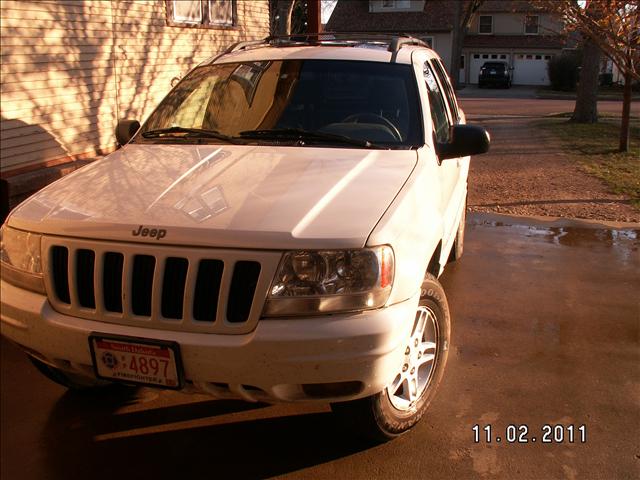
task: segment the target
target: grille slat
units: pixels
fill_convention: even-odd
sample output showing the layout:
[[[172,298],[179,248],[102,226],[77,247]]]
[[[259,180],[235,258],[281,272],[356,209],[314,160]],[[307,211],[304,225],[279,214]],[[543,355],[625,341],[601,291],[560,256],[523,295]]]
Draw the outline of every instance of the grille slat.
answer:
[[[227,320],[232,323],[236,323],[245,322],[249,316],[261,268],[260,263],[252,261],[238,261],[235,265],[228,298],[227,309]]]
[[[77,257],[74,250],[69,249],[68,253],[67,270],[67,275],[69,288],[70,300],[71,305],[77,306],[79,304],[77,287],[77,283],[75,280],[77,260]]]
[[[203,248],[184,248],[175,256],[167,256],[178,251],[162,246],[117,245],[111,242],[88,242],[73,239],[63,240],[45,238],[42,246],[49,252],[47,284],[51,305],[60,312],[82,318],[105,322],[170,330],[234,334],[250,332],[257,322],[271,277],[280,260],[278,252],[218,250]]]
[[[155,257],[147,255],[134,255],[133,268],[131,282],[131,306],[133,314],[140,316],[151,316],[152,307],[153,281],[156,262]]]
[[[188,260],[184,258],[172,257],[168,257],[165,262],[162,288],[161,311],[163,317],[173,319],[183,319],[184,296],[188,265]]]
[[[123,313],[122,290],[122,285],[124,262],[124,257],[121,253],[113,252],[106,252],[103,259],[103,297],[105,310],[116,313]]]
[[[198,321],[213,322],[216,320],[216,315],[224,265],[222,261],[218,260],[202,259],[199,264],[194,294],[193,311],[193,318]]]
[[[94,270],[95,268],[95,254],[92,250],[82,249],[76,250],[75,275],[75,280],[77,291],[78,301],[81,306],[87,308],[95,308]]]
[[[68,262],[68,249],[60,246],[54,246],[51,250],[51,263],[53,275],[53,284],[55,293],[59,301],[66,304],[71,304],[69,289]]]

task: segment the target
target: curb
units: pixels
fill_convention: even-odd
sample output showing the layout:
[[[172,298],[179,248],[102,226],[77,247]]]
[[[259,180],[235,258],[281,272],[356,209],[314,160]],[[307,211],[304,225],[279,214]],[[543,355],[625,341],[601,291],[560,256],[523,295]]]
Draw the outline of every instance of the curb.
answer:
[[[632,222],[623,222],[574,218],[545,216],[525,216],[501,214],[497,213],[473,212],[467,212],[467,223],[474,225],[489,225],[500,226],[523,225],[538,227],[575,228],[601,229],[612,230],[640,230],[640,223]]]

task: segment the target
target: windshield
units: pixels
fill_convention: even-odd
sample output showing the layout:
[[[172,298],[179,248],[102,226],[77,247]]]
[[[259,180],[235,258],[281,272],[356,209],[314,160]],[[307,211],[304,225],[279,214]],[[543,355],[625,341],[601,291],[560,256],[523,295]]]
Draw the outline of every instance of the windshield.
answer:
[[[199,140],[215,143],[237,139],[253,143],[286,144],[287,140],[304,138],[307,143],[345,146],[345,140],[352,139],[357,141],[349,144],[365,146],[372,144],[389,148],[409,148],[419,146],[422,142],[420,115],[417,88],[410,65],[369,62],[326,60],[273,60],[254,62],[215,64],[196,68],[171,91],[143,126],[135,141],[155,142]],[[199,129],[204,135],[196,135]]]

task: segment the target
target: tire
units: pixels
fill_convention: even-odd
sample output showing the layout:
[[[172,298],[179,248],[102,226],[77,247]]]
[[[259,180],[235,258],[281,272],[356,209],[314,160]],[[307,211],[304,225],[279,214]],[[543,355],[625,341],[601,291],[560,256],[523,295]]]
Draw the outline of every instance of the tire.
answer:
[[[114,383],[102,380],[92,378],[64,371],[57,368],[53,367],[30,355],[28,357],[39,372],[54,382],[71,390],[80,391],[85,391],[94,389],[103,388],[116,385]]]
[[[466,223],[466,201],[465,201],[460,222],[457,230],[455,239],[449,256],[448,261],[451,262],[458,260],[462,257],[464,249],[465,221]]]
[[[421,295],[411,336],[407,340],[407,349],[403,365],[399,365],[397,375],[383,391],[372,396],[349,402],[331,404],[333,412],[340,416],[342,421],[353,428],[356,434],[377,442],[385,442],[397,437],[414,427],[424,415],[436,392],[442,378],[447,359],[450,339],[450,314],[444,290],[436,278],[427,272],[421,287]],[[423,354],[431,351],[423,357],[432,356],[432,360],[419,362]],[[411,379],[415,379],[415,392],[410,387]],[[417,340],[421,337],[422,346]],[[422,347],[417,350],[416,343]],[[421,324],[423,331],[420,335]]]

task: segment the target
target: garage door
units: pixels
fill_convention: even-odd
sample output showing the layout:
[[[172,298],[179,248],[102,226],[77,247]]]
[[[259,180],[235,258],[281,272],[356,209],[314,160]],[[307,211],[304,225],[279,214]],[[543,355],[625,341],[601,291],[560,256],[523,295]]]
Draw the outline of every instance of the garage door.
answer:
[[[474,84],[478,84],[478,80],[479,72],[481,67],[485,62],[494,61],[504,61],[509,62],[510,55],[506,54],[486,53],[474,53],[469,57],[471,57],[470,66],[470,75],[469,79],[470,83]]]
[[[547,63],[551,56],[542,54],[516,54],[514,59],[513,84],[528,85],[550,85],[547,68]]]

